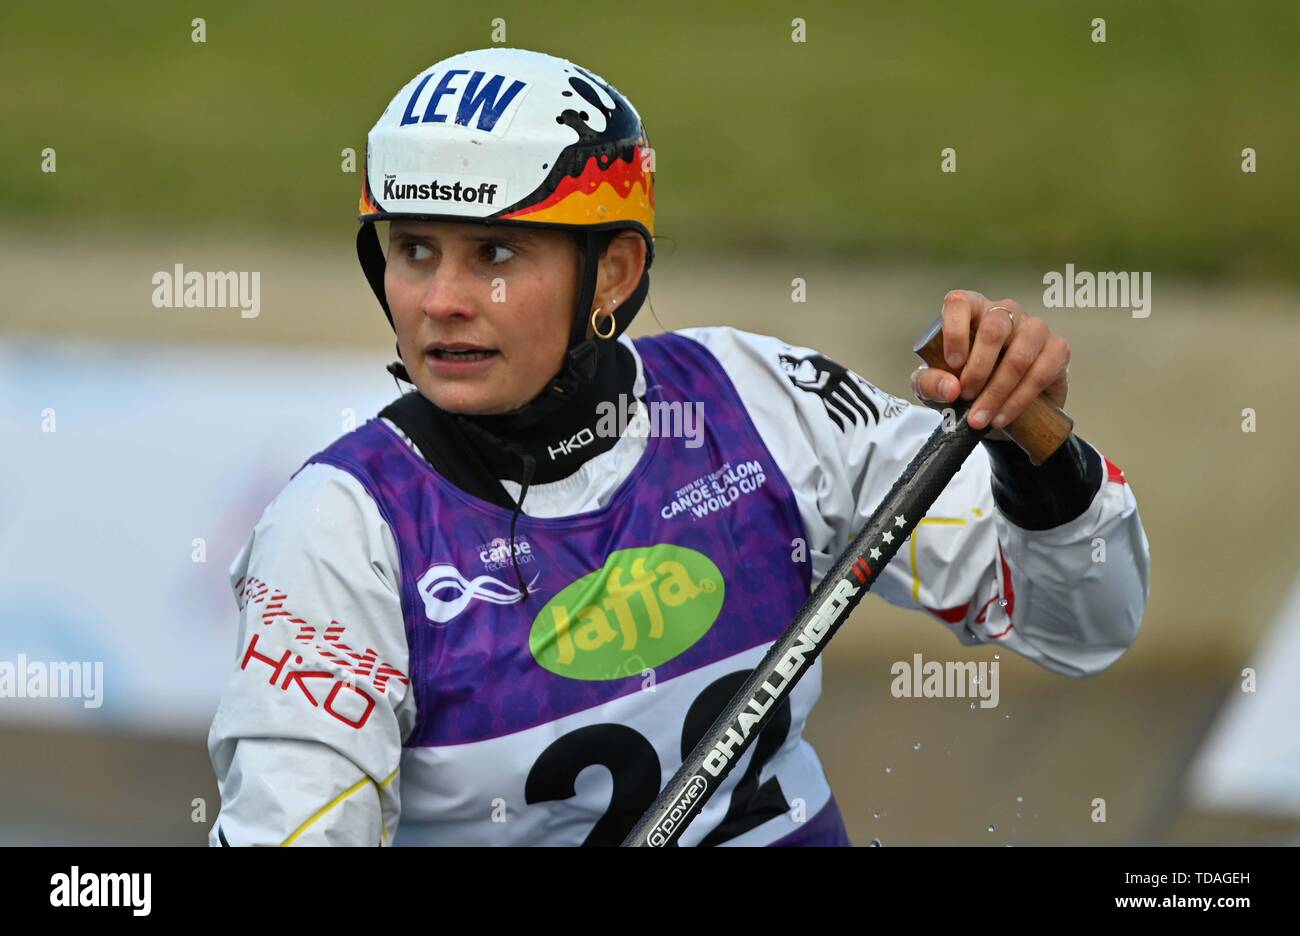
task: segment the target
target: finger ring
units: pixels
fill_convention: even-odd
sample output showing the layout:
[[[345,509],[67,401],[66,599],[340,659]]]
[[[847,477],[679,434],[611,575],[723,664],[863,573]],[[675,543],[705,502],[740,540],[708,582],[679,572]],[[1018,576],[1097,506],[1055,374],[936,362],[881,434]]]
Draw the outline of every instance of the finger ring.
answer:
[[[1007,313],[1012,327],[1014,330],[1015,322],[1015,316],[1009,309],[1003,306],[994,306],[989,309],[990,312],[997,311],[1003,311]]]

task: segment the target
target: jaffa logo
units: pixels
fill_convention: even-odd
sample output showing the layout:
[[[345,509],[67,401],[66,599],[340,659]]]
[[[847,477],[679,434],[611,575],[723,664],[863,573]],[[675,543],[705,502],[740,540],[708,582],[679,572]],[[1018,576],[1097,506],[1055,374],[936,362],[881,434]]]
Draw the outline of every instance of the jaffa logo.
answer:
[[[662,664],[686,652],[712,628],[722,608],[725,592],[722,574],[709,557],[693,549],[665,544],[611,552],[603,567],[584,576],[560,591],[536,615],[528,639],[533,658],[545,669],[568,678],[589,681],[621,679]]]
[[[588,224],[624,220],[639,221],[653,234],[653,169],[647,140],[640,134],[638,118],[619,93],[576,65],[568,79],[569,91],[561,92],[573,103],[561,109],[554,119],[577,133],[579,138],[560,152],[546,178],[536,189],[500,213],[504,219],[552,223]],[[604,116],[604,128],[598,131],[591,123],[593,111]]]

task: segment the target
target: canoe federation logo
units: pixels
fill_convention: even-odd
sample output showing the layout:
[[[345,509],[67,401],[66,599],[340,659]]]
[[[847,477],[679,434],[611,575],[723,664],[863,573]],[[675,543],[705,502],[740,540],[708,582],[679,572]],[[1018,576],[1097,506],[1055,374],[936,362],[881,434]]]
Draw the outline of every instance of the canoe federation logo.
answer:
[[[442,563],[431,566],[419,579],[417,586],[428,619],[438,625],[447,624],[461,614],[476,600],[498,605],[510,605],[519,602],[523,596],[521,590],[485,573],[468,580],[451,564]],[[527,585],[530,589],[535,585],[538,575]]]
[[[513,568],[515,564],[521,566],[538,561],[537,557],[530,542],[523,535],[514,539],[512,549],[505,537],[497,537],[478,546],[478,556],[485,572],[495,572],[500,570]]]

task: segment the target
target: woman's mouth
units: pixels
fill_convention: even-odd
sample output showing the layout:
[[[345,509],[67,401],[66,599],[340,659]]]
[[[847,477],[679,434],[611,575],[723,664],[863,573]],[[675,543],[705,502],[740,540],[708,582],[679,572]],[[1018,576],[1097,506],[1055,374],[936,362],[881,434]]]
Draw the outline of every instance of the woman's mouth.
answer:
[[[426,347],[425,358],[428,368],[432,373],[442,376],[470,375],[482,372],[492,367],[499,354],[497,350],[473,345],[456,343],[457,344],[431,344]]]
[[[432,355],[442,360],[461,361],[472,361],[481,360],[495,354],[495,351],[479,350],[467,350],[433,349]]]

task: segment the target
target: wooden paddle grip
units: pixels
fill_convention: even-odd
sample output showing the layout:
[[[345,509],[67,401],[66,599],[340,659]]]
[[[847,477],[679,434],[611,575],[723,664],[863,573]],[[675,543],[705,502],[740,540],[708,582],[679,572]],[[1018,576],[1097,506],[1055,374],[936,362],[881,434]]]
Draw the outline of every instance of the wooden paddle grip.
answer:
[[[1040,465],[1050,457],[1069,436],[1075,423],[1071,417],[1046,398],[1039,396],[1032,401],[1023,413],[1002,430],[1026,453],[1035,466]],[[960,370],[949,366],[944,358],[943,349],[942,316],[939,316],[913,347],[916,354],[929,366],[960,377]],[[976,328],[972,325],[971,342],[973,346]]]

